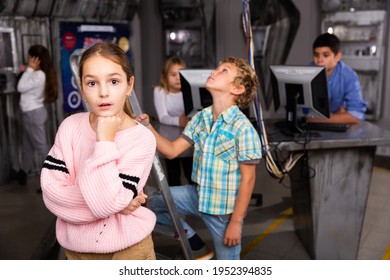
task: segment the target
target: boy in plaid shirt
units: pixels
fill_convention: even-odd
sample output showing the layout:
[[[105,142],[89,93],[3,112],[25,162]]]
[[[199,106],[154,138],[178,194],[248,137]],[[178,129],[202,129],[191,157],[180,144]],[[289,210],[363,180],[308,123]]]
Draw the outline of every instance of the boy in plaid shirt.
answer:
[[[230,57],[223,60],[206,81],[206,88],[211,93],[213,100],[213,105],[204,109],[196,114],[186,126],[181,136],[172,142],[162,137],[150,124],[148,115],[144,114],[138,118],[146,121],[147,125],[156,137],[157,143],[157,150],[170,159],[176,157],[194,145],[192,180],[196,185],[171,187],[172,196],[179,213],[183,215],[193,215],[201,218],[211,233],[214,243],[217,259],[240,259],[241,239],[243,222],[255,183],[255,165],[259,163],[262,154],[261,143],[257,131],[239,108],[246,108],[254,98],[258,85],[258,80],[254,70],[242,59]],[[205,245],[196,233],[186,222],[182,220],[183,226],[186,231],[195,259],[211,259],[214,254]],[[164,201],[161,195],[153,196],[149,197],[149,205],[156,214],[158,223],[165,224],[172,224]]]

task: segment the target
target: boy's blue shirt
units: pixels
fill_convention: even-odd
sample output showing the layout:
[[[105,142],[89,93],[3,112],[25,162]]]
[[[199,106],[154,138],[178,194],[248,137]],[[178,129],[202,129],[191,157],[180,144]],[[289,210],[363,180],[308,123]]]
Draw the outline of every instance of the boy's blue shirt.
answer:
[[[229,108],[220,115],[214,124],[212,122],[212,106],[205,108],[193,117],[184,130],[182,136],[188,141],[194,145],[194,159],[192,175],[192,180],[198,184],[199,202],[199,211],[210,214],[219,215],[225,215],[233,212],[241,180],[240,163],[253,164],[259,163],[262,153],[260,138],[256,130],[244,114],[239,110],[238,106],[234,105]]]
[[[365,115],[367,103],[363,98],[360,84],[357,73],[349,66],[343,62],[339,61],[330,77],[328,77],[328,83],[329,101],[330,109],[331,113],[335,113],[339,110],[341,106],[345,107],[347,112],[356,118],[360,120],[365,120]],[[310,65],[314,65],[313,61]]]

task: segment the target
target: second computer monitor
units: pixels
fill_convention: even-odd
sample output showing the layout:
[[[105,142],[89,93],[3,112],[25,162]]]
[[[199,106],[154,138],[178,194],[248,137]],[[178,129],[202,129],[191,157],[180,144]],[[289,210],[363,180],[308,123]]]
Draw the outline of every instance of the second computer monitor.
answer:
[[[182,69],[179,71],[180,75],[181,87],[183,98],[185,113],[189,118],[193,117],[197,112],[211,105],[212,105],[212,98],[210,94],[205,87],[206,82],[212,71],[212,69]]]
[[[328,92],[326,72],[325,67],[309,66],[270,65],[271,77],[271,82],[273,93],[273,99],[276,112],[283,108],[285,109],[287,127],[294,132],[299,132],[299,118],[304,118],[308,116],[326,119],[330,117],[330,113]]]

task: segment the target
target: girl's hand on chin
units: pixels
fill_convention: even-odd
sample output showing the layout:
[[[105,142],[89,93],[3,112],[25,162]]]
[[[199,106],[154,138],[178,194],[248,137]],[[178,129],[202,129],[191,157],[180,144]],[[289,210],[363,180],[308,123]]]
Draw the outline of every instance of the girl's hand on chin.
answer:
[[[115,137],[115,136],[121,125],[123,121],[121,117],[117,115],[113,116],[103,117],[97,117],[96,124],[96,135],[97,141],[114,141]]]

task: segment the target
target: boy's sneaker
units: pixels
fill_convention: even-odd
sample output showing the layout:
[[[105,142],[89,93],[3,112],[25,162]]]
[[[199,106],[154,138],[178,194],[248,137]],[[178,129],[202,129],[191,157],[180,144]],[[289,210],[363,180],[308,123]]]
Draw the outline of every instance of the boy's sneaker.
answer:
[[[211,250],[205,245],[201,249],[197,250],[192,250],[192,255],[193,253],[194,260],[209,260],[213,258],[214,256],[214,252]]]
[[[213,258],[214,256],[214,252],[210,250],[205,246],[198,250],[192,250],[192,254],[194,258],[194,260],[209,260]],[[174,259],[177,260],[185,260],[185,258],[182,250],[181,249],[179,253],[175,255]]]

